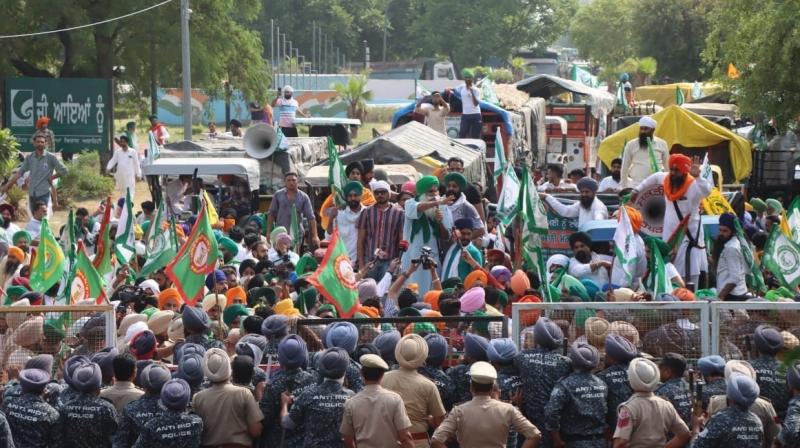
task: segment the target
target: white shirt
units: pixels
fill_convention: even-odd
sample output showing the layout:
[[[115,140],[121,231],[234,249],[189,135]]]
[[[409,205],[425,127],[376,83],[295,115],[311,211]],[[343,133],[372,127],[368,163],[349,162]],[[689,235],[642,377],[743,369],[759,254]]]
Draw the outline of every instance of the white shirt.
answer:
[[[639,235],[635,235],[637,242],[635,249],[637,260],[633,270],[631,281],[629,283],[627,278],[617,257],[614,257],[614,261],[612,266],[611,283],[620,287],[624,287],[637,290],[644,275],[647,270],[647,257],[645,251],[644,241]]]
[[[608,176],[601,180],[599,185],[598,192],[617,192],[621,190],[621,184],[615,180],[614,180],[612,176]]]
[[[185,185],[180,179],[174,179],[166,184],[166,194],[175,212],[181,212],[184,208],[184,201],[185,193],[188,187],[188,184]]]
[[[538,192],[548,192],[556,190],[568,191],[573,191],[577,193],[579,191],[576,185],[565,181],[566,180],[561,179],[559,184],[555,185],[548,181],[537,187]]]
[[[480,101],[481,97],[480,90],[473,85],[469,90],[464,83],[455,88],[455,90],[460,96],[462,104],[462,115],[479,114],[481,113],[480,105],[473,105],[473,97]]]
[[[587,279],[591,280],[600,288],[609,283],[608,270],[604,267],[599,267],[593,272],[590,266],[591,262],[610,261],[610,257],[606,256],[602,256],[592,252],[592,257],[590,263],[583,264],[573,257],[570,260],[567,272],[570,275],[578,279],[578,280]]]
[[[747,271],[739,240],[734,236],[726,243],[720,255],[716,272],[717,284],[717,290],[720,290],[730,283],[735,285],[729,294],[738,295],[743,295],[748,293],[745,278]]]
[[[29,222],[26,225],[25,230],[29,232],[31,235],[32,240],[38,240],[41,230],[41,221],[35,219],[35,218],[31,217]]]
[[[588,210],[583,207],[579,200],[570,205],[565,205],[552,196],[548,196],[544,199],[550,207],[559,215],[566,218],[578,218],[578,225],[579,227],[591,221],[602,220],[608,219],[608,212],[607,208],[600,200],[595,197],[591,206]]]
[[[339,210],[336,216],[336,224],[341,238],[344,243],[351,261],[358,260],[357,255],[357,245],[358,235],[357,222],[364,208],[360,206],[358,210],[354,212],[349,206],[341,210]]]
[[[135,150],[129,148],[125,150],[120,149],[114,152],[112,157],[107,164],[106,171],[109,172],[116,167],[116,171],[114,175],[118,189],[123,190],[128,187],[132,188],[131,194],[133,194],[136,179],[141,178],[142,174],[138,155]]]
[[[13,235],[21,229],[17,226],[17,225],[12,222],[10,222],[8,228],[4,229],[5,233],[4,237],[8,245],[11,246],[13,245]]]
[[[623,150],[621,176],[622,188],[634,187],[652,174],[649,155],[649,151],[647,147],[640,147],[638,138],[627,142]],[[659,163],[659,170],[662,171],[668,166],[669,148],[664,140],[655,136],[653,139],[653,148],[657,162]]]

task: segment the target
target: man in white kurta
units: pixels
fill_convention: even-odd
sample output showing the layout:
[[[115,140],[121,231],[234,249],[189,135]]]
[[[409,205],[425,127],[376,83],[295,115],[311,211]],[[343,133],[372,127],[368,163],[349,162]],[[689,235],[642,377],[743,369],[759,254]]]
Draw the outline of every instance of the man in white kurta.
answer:
[[[132,201],[134,198],[136,180],[141,178],[142,174],[138,155],[136,151],[128,146],[128,137],[124,135],[117,140],[120,147],[114,154],[107,164],[106,171],[110,172],[116,167],[115,177],[116,187],[122,198],[126,197],[126,191],[130,189]]]
[[[669,173],[656,173],[649,176],[635,188],[630,201],[635,202],[636,197],[642,191],[658,185],[664,185],[665,193],[665,212],[662,233],[662,239],[667,242],[680,227],[682,218],[688,219],[685,234],[675,255],[674,264],[682,277],[688,282],[697,284],[701,272],[707,272],[708,268],[707,254],[705,244],[704,230],[701,223],[700,208],[701,201],[710,193],[713,187],[712,183],[699,177],[700,171],[700,165],[698,160],[693,160],[683,154],[675,154],[669,157]],[[687,253],[689,256],[687,273]]]
[[[439,181],[436,177],[428,175],[418,180],[416,184],[417,197],[406,200],[404,208],[405,214],[403,229],[403,240],[409,242],[409,247],[403,254],[401,258],[401,265],[403,270],[408,270],[412,260],[421,257],[423,246],[431,249],[430,257],[440,266],[439,253],[437,238],[446,235],[448,229],[453,227],[452,218],[447,207],[453,200],[452,196],[439,197],[438,192]],[[429,270],[419,266],[406,282],[418,284],[418,293],[421,298],[431,287],[432,278]]]
[[[345,207],[341,209],[336,209],[335,224],[338,229],[340,238],[344,243],[349,256],[352,261],[358,260],[357,255],[358,232],[357,223],[363,210],[361,199],[363,191],[363,186],[360,181],[349,181],[343,188],[343,192],[347,203]],[[334,220],[331,220],[330,229],[327,231],[332,234],[333,230]]]
[[[559,215],[566,218],[578,218],[578,225],[579,227],[592,221],[608,219],[608,212],[607,207],[595,196],[599,185],[593,178],[585,177],[578,181],[577,185],[580,193],[580,200],[570,205],[564,205],[561,202],[545,193],[540,193],[540,196],[549,208]]]
[[[473,268],[465,261],[463,253],[465,250],[479,265],[483,266],[483,257],[481,252],[472,242],[474,229],[481,225],[480,220],[476,221],[470,218],[454,219],[454,224],[458,234],[458,238],[453,242],[447,251],[440,267],[440,278],[444,280],[451,278],[459,278],[463,281]]]
[[[623,150],[621,174],[621,189],[634,187],[650,175],[654,173],[652,169],[649,145],[653,150],[653,156],[658,166],[658,172],[663,171],[668,161],[669,149],[666,143],[663,139],[653,136],[658,122],[648,116],[643,116],[639,122],[639,138],[627,142]],[[648,146],[648,138],[650,143]]]

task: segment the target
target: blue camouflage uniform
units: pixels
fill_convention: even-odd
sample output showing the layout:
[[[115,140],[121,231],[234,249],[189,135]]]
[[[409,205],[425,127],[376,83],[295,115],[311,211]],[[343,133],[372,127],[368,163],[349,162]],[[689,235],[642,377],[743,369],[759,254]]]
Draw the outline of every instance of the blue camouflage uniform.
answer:
[[[61,436],[60,419],[58,411],[46,402],[37,394],[24,393],[24,394],[4,399],[2,409],[12,429],[13,438],[19,446],[32,448],[58,446]]]
[[[544,409],[557,382],[569,374],[571,370],[571,362],[568,357],[562,355],[557,350],[551,351],[541,348],[535,348],[521,351],[514,360],[514,365],[518,369],[522,381],[523,415],[538,428],[545,428],[545,416]],[[542,430],[542,437],[539,447],[546,448],[551,446],[551,438],[549,432]]]
[[[345,370],[344,383],[345,387],[356,393],[360,392],[364,387],[363,379],[361,376],[361,366],[354,360],[350,359],[346,371]],[[317,384],[321,384],[325,378],[317,371],[315,371]]]
[[[511,402],[512,397],[522,386],[522,381],[518,371],[513,365],[502,365],[497,368],[497,385],[500,392],[500,401]],[[512,429],[510,429],[507,443],[507,447],[515,447],[518,434]]]
[[[453,401],[452,405],[455,406],[462,403],[470,401],[472,398],[470,391],[470,386],[469,371],[471,364],[459,364],[448,369],[447,374],[454,386]]]
[[[654,392],[654,394],[668,400],[675,408],[679,415],[687,426],[691,426],[692,404],[691,397],[688,385],[682,378],[673,378],[660,385]]]
[[[783,420],[781,429],[777,437],[777,439],[783,447],[800,447],[800,396],[794,396],[789,402],[786,416]]]
[[[692,444],[692,448],[762,448],[764,435],[763,427],[759,419],[753,414],[736,406],[730,406],[711,416],[704,429],[698,435]]]
[[[61,430],[61,446],[73,448],[106,448],[111,445],[112,437],[116,432],[118,427],[115,408],[110,402],[90,394],[82,394],[67,403],[59,409]]]
[[[617,363],[597,373],[597,377],[601,379],[608,387],[607,413],[606,420],[609,428],[616,428],[618,407],[633,396],[633,391],[628,380],[627,370],[630,363]]]
[[[203,431],[203,423],[202,418],[195,414],[170,410],[165,410],[165,412],[146,422],[142,428],[139,436],[133,448],[149,448],[153,447],[164,448],[197,448],[201,446]]]
[[[263,424],[264,429],[262,434],[263,446],[268,448],[279,447],[283,432],[280,422],[281,393],[286,392],[297,394],[302,389],[314,383],[316,379],[312,373],[300,369],[296,370],[281,370],[275,373],[267,384],[259,404],[260,409],[264,417]],[[298,426],[294,431],[285,430],[284,438],[285,446],[301,446],[303,439],[302,427]]]
[[[267,360],[270,355],[275,359],[277,359],[278,351],[278,347],[281,339],[276,339],[267,337],[267,344],[263,354],[263,360]]]
[[[47,403],[56,408],[61,404],[59,395],[66,386],[56,381],[50,381],[47,385],[43,394]],[[23,395],[23,392],[20,384],[18,380],[10,380],[3,390],[3,402],[11,398]],[[75,397],[79,393],[75,390]]]
[[[288,418],[291,422],[290,427],[300,423],[305,428],[304,441],[302,446],[310,448],[321,447],[334,448],[343,446],[340,430],[345,401],[354,395],[353,391],[344,388],[338,381],[330,380],[325,380],[322,384],[310,386],[302,391],[294,400],[289,411]]]
[[[605,448],[607,444],[605,437],[608,389],[604,382],[589,372],[580,372],[576,371],[560,381],[554,387],[549,400],[544,409],[545,421],[544,427],[550,432],[558,431],[561,437],[570,448]]]
[[[165,409],[159,405],[159,395],[146,394],[124,406],[119,419],[119,430],[115,436],[113,446],[115,448],[130,448],[136,441],[145,423],[164,413]]]
[[[80,392],[66,384],[62,384],[60,392],[57,395],[54,403],[50,403],[57,409],[58,409],[79,396]]]
[[[779,418],[783,419],[786,415],[790,393],[787,386],[785,369],[781,368],[780,363],[774,356],[767,355],[763,355],[749,362],[756,373],[756,380],[759,386],[761,396],[770,400]]]
[[[724,378],[716,378],[708,382],[703,385],[701,397],[703,408],[705,411],[708,407],[711,397],[718,395],[726,395],[726,384]]]
[[[451,377],[446,374],[441,368],[427,365],[424,365],[418,368],[418,372],[433,382],[436,386],[438,390],[444,407],[446,411],[450,411],[453,407],[455,394],[455,386]]]
[[[180,348],[183,344],[190,343],[194,343],[200,345],[204,347],[206,351],[212,348],[219,348],[223,350],[227,350],[226,349],[223,342],[219,340],[211,338],[204,334],[193,334],[186,337],[184,341],[176,344],[174,349],[174,353],[178,353]]]
[[[4,414],[0,411],[0,446],[8,448],[15,448],[15,444],[12,437],[10,427],[6,418]]]

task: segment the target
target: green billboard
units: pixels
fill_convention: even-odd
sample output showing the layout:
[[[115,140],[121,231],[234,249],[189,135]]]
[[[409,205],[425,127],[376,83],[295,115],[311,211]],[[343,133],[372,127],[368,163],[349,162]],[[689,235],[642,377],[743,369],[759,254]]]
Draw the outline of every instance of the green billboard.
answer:
[[[49,126],[55,136],[55,145],[57,150],[72,153],[85,150],[104,151],[110,150],[110,140],[112,121],[112,84],[110,79],[68,78],[5,78],[3,90],[4,100],[4,126],[10,129],[21,145],[23,151],[32,151],[32,136],[36,130],[35,125],[40,117],[47,116],[50,120]]]

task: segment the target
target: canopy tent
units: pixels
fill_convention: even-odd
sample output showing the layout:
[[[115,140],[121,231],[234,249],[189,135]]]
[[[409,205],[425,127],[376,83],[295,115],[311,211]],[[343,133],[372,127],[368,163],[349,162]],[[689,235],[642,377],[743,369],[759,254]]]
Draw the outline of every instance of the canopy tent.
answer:
[[[501,119],[504,127],[509,136],[513,135],[514,131],[509,112],[498,106],[485,101],[478,101],[482,112],[491,112],[497,114]],[[396,111],[392,118],[392,128],[396,128],[402,119],[408,115],[413,113],[416,106],[416,102],[412,102]],[[459,94],[454,90],[443,93],[444,99],[449,102],[451,108],[451,112],[461,112],[462,105]]]
[[[146,165],[142,168],[144,176],[169,176],[190,175],[207,176],[234,175],[244,177],[248,182],[251,191],[259,190],[260,166],[258,161],[254,159],[235,157],[211,158],[191,158],[171,157],[157,159],[152,164]]]
[[[354,151],[340,155],[340,160],[345,164],[370,158],[378,165],[407,164],[412,166],[422,174],[430,174],[445,164],[448,159],[455,157],[461,158],[464,162],[465,176],[471,181],[485,182],[486,167],[484,155],[480,152],[470,148],[449,137],[415,121],[411,121],[357,147]]]
[[[577,82],[555,76],[541,74],[524,79],[516,83],[517,89],[526,92],[532,97],[541,97],[549,101],[553,97],[568,93],[572,95],[571,103],[585,103],[591,106],[591,113],[596,119],[606,115],[614,108],[615,102],[615,97],[611,93],[598,89],[587,86]]]
[[[676,104],[676,89],[679,87],[683,94],[685,102],[690,102],[698,98],[694,94],[695,87],[694,83],[672,83],[674,84],[651,85],[635,87],[633,96],[635,101],[645,101],[650,100],[663,107],[667,107]],[[711,95],[723,89],[720,85],[713,83],[699,83],[701,96]]]
[[[673,105],[651,116],[658,122],[654,135],[665,140],[670,151],[674,151],[676,144],[685,149],[690,155],[692,150],[709,150],[709,158],[712,163],[721,166],[726,177],[732,177],[737,181],[741,181],[750,174],[752,167],[751,151],[752,147],[750,142],[731,131],[682,107]],[[598,155],[606,166],[610,166],[612,160],[620,156],[627,141],[637,139],[639,134],[639,127],[637,123],[615,133],[604,139],[598,149]],[[728,153],[715,156],[715,150],[728,148]],[[730,173],[726,172],[726,161],[729,161]]]

